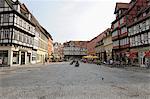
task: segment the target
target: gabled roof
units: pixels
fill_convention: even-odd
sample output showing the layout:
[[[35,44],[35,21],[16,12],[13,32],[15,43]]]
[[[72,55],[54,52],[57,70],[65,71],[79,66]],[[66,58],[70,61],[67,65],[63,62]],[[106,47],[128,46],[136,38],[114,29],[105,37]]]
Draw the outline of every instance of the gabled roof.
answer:
[[[13,11],[20,16],[33,25],[35,25],[29,20],[28,19],[24,14],[24,13],[21,12],[20,14],[14,7],[14,5],[15,5],[19,4],[21,7],[20,6],[20,10],[24,11],[23,10],[23,8],[25,12],[26,10],[22,7],[24,6],[25,8],[25,5],[22,6],[22,5],[19,1],[20,0],[16,0],[15,2],[12,0],[5,0],[6,2]],[[28,13],[31,13],[29,11],[28,9]],[[27,7],[26,8],[27,10]]]
[[[114,14],[115,14],[119,11],[117,10],[124,9],[128,9],[129,7],[129,3],[123,3],[120,2],[116,3],[116,5]]]
[[[13,4],[15,4],[15,2],[11,0],[5,0],[9,6],[13,9],[14,9]]]
[[[45,32],[48,36],[49,38],[50,36],[51,40],[53,40],[52,36],[50,34],[46,29],[41,26],[41,27]]]

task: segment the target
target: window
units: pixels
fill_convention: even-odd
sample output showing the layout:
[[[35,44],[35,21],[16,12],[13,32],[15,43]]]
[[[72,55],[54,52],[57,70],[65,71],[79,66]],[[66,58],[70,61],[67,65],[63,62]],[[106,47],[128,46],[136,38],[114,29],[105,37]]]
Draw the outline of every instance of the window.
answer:
[[[112,37],[119,35],[118,34],[117,30],[112,33]]]
[[[2,61],[2,65],[8,65],[8,51],[6,50],[1,50],[0,53],[0,60]],[[1,66],[1,62],[0,64]]]
[[[18,31],[15,30],[13,39],[15,40],[19,40],[18,37],[19,36]]]
[[[121,18],[120,23],[121,24],[125,23],[124,22],[124,18],[125,17]]]
[[[119,40],[113,42],[113,46],[119,46]]]
[[[126,33],[127,32],[127,28],[125,27],[124,26],[121,30],[121,34]]]
[[[146,22],[143,22],[142,31],[145,31],[146,29]]]
[[[143,38],[144,44],[147,44],[148,42],[148,33],[144,33],[146,34],[143,34]]]
[[[148,32],[148,41],[150,45],[150,32]]]
[[[138,23],[136,26],[136,34],[140,32],[140,25]]]
[[[132,35],[133,35],[133,27],[129,28],[129,36]]]
[[[0,0],[0,7],[4,7],[4,0]]]
[[[134,39],[135,39],[135,46],[139,45],[138,44],[138,39],[136,35]]]
[[[146,13],[143,13],[143,17],[146,16]]]
[[[133,35],[134,33],[134,36],[137,32],[137,26],[135,24],[134,29]]]
[[[26,22],[24,22],[24,26],[23,26],[26,30]]]
[[[22,39],[22,35],[23,34],[19,33],[19,41],[23,42],[22,41],[23,37]]]
[[[19,25],[22,26],[22,20],[20,18],[19,23]]]
[[[10,37],[9,36],[10,32],[9,34],[9,29],[4,29],[3,34],[3,39],[9,39]]]
[[[27,29],[30,30],[30,26],[28,25]]]
[[[150,26],[150,20],[146,20],[146,30],[148,30]]]
[[[30,42],[31,46],[32,44],[33,40],[32,42],[32,37],[30,37]]]
[[[114,29],[118,27],[118,23],[117,21],[114,25]]]
[[[27,35],[27,42],[29,45],[30,39]]]
[[[132,37],[132,45],[135,46],[136,42],[135,37]]]
[[[141,40],[141,35],[139,35],[137,36],[138,44],[139,45],[141,45],[142,41]]]
[[[17,51],[13,51],[13,64],[19,64],[19,52]]]
[[[142,30],[143,24],[141,22],[139,28],[140,31],[139,32],[143,31]]]
[[[4,14],[3,17],[3,21],[4,23],[8,23],[9,21],[9,14]]]

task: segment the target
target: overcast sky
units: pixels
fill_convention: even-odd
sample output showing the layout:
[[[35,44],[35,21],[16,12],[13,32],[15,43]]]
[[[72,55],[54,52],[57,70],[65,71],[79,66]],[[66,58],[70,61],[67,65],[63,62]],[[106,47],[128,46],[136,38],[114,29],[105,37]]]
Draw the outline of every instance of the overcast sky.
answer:
[[[132,0],[21,0],[22,3],[25,3],[28,8],[39,21],[42,26],[51,34],[54,40],[62,43],[66,41],[73,40],[90,40],[94,37],[98,35],[106,29],[110,27],[111,26],[111,22],[115,19],[114,11],[116,2],[126,2],[128,3]]]

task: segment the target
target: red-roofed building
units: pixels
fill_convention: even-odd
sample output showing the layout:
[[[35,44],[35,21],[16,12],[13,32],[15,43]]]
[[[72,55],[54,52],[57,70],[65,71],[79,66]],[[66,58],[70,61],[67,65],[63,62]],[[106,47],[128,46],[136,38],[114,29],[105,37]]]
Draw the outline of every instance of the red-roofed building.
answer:
[[[88,41],[87,47],[88,53],[88,55],[96,55],[96,49],[95,49],[97,42],[98,42],[103,39],[103,38],[105,35],[105,33],[102,33],[100,34],[92,39],[93,40]]]
[[[72,59],[77,58],[81,59],[82,57],[87,55],[87,42],[89,41],[68,41],[70,42],[66,42],[62,45],[64,45],[64,58],[68,60],[68,59]]]
[[[133,50],[132,49],[131,46],[133,45],[132,42],[135,42],[137,40],[140,41],[140,37],[139,36],[139,40],[137,39],[138,37],[136,39],[132,36],[131,35],[133,32],[128,28],[130,27],[134,24],[138,23],[138,21],[139,21],[137,17],[140,13],[141,12],[146,8],[147,8],[149,0],[131,0],[130,3],[116,3],[116,5],[115,9],[114,14],[116,14],[116,18],[112,23],[111,30],[112,28],[112,32],[113,48],[113,55],[114,60],[122,61],[127,62],[127,60],[129,60],[127,56],[131,56],[126,54]],[[139,60],[137,59],[139,55],[137,54],[136,54],[137,56],[137,58],[133,58],[137,61]],[[137,50],[133,49],[134,52]],[[137,30],[135,27],[135,31]],[[147,16],[148,18],[148,15],[144,15]],[[139,63],[138,61],[137,64]],[[147,11],[149,11],[148,9]]]

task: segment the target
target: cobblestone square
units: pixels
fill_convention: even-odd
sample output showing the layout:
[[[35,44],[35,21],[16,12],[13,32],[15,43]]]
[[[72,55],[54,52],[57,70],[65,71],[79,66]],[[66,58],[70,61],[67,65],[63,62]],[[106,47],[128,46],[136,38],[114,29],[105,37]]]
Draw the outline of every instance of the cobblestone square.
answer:
[[[149,73],[142,72],[128,71],[124,69],[112,68],[107,67],[93,64],[88,64],[82,63],[81,62],[79,67],[74,67],[74,65],[70,65],[67,61],[66,63],[55,63],[43,65],[24,67],[12,67],[8,69],[5,68],[1,69],[0,74],[0,99],[150,99],[150,77]],[[104,78],[103,80],[101,79]]]

